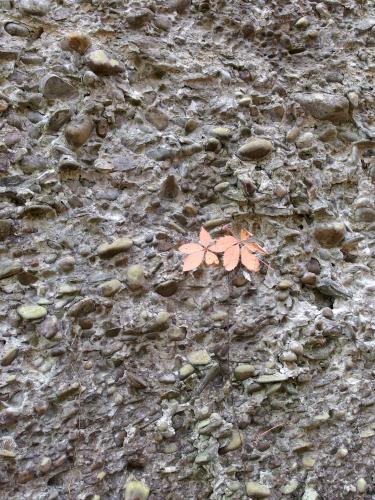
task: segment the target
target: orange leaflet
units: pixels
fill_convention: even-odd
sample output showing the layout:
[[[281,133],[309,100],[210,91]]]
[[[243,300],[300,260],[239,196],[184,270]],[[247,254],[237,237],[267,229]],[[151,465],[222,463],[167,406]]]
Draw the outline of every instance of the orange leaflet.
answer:
[[[190,243],[179,246],[179,251],[187,255],[184,260],[183,271],[189,271],[197,269],[204,261],[208,265],[218,265],[219,261],[218,257],[211,251],[211,247],[214,243],[209,233],[202,227],[200,231],[200,238],[199,243]]]
[[[268,254],[262,247],[255,242],[247,242],[253,235],[248,231],[243,228],[240,232],[240,239],[229,235],[218,239],[214,245],[210,247],[211,252],[224,253],[224,257],[223,261],[224,267],[228,272],[236,268],[241,258],[241,263],[250,271],[255,272],[259,271],[261,262],[255,254],[258,253],[262,255]]]

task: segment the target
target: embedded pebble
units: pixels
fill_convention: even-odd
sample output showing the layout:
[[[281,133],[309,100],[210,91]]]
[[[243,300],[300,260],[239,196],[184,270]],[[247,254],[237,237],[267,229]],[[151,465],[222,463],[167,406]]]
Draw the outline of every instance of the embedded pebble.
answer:
[[[122,73],[124,69],[121,63],[117,60],[108,56],[104,50],[101,49],[90,52],[87,56],[87,63],[89,68],[96,74],[100,76],[105,76],[116,75]]]
[[[94,123],[90,116],[83,116],[76,119],[66,126],[65,131],[65,135],[67,142],[71,145],[75,147],[80,147],[84,145],[89,139],[94,127]]]
[[[89,36],[83,33],[77,32],[69,32],[64,38],[62,42],[62,48],[70,50],[75,51],[82,55],[91,47],[91,40]]]
[[[68,82],[60,77],[54,74],[47,74],[41,81],[39,87],[41,93],[48,99],[69,99],[74,98],[78,96],[78,92],[76,88]]]
[[[101,294],[105,297],[111,297],[117,293],[122,287],[122,282],[117,279],[113,279],[103,283],[98,287]]]
[[[334,123],[339,123],[348,121],[349,117],[349,102],[346,97],[327,93],[314,92],[310,94],[297,93],[295,97],[297,102],[301,104],[315,119],[332,121]]]
[[[357,489],[359,493],[365,493],[367,489],[367,483],[365,479],[363,478],[359,478],[357,481]]]
[[[129,249],[133,246],[133,241],[129,238],[121,238],[116,240],[111,243],[106,243],[102,244],[98,247],[96,251],[99,256],[103,258],[108,258],[112,257]]]
[[[319,224],[315,227],[314,232],[314,236],[317,240],[323,247],[330,248],[340,245],[344,238],[346,233],[346,229],[344,223],[340,222],[333,222],[331,223],[327,223]]]
[[[27,305],[23,306],[20,306],[17,310],[18,314],[23,318],[21,319],[30,320],[41,319],[47,315],[47,310],[45,307],[36,305],[32,305],[28,306]]]
[[[1,366],[7,366],[11,364],[17,357],[19,353],[18,347],[17,349],[16,347],[7,351],[1,356],[0,361]]]
[[[127,271],[127,283],[130,289],[135,291],[144,288],[146,284],[144,269],[142,266],[138,265],[134,265],[130,266]]]
[[[302,497],[302,500],[317,500],[319,499],[319,495],[317,491],[313,488],[306,488]]]
[[[249,364],[241,364],[236,367],[234,371],[234,375],[237,380],[245,380],[252,376],[253,375],[255,371],[255,367],[253,365]]]
[[[195,366],[206,365],[211,362],[211,358],[208,352],[204,350],[199,350],[201,351],[197,351],[187,354],[187,358],[190,363]]]
[[[246,492],[249,497],[255,498],[257,499],[266,498],[270,497],[271,494],[271,490],[266,486],[262,484],[253,481],[249,481],[247,482],[246,483]]]
[[[21,263],[16,261],[14,262],[5,262],[0,264],[0,280],[4,279],[9,278],[21,272],[23,268]]]
[[[42,16],[46,15],[50,9],[51,5],[49,0],[19,0],[19,8],[24,12],[29,15]]]
[[[125,491],[124,500],[147,500],[149,496],[150,492],[150,488],[144,483],[140,481],[131,481],[126,484]]]
[[[269,155],[272,151],[273,147],[271,142],[265,139],[253,139],[241,147],[238,151],[239,156],[244,159],[253,160],[257,160],[262,159]]]

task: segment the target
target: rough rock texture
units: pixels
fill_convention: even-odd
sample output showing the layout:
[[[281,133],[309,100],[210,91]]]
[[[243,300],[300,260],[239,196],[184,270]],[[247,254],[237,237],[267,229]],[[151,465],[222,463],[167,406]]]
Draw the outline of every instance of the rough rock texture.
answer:
[[[0,0],[0,497],[13,500],[238,499],[253,498],[323,500],[375,499],[375,359],[374,278],[375,234],[374,92],[375,8],[371,0],[251,0],[18,0]],[[214,235],[224,234],[226,226],[249,229],[270,252],[267,266],[250,279],[239,270],[204,269],[183,275],[178,245],[196,239],[202,224]]]

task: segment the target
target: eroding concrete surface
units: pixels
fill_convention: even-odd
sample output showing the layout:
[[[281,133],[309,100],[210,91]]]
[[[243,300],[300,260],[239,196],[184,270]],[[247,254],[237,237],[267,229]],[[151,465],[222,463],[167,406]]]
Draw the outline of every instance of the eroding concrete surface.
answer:
[[[374,327],[375,143],[374,100],[375,7],[371,0],[282,1],[240,1],[0,0],[0,335],[0,497],[15,500],[204,499],[287,498],[308,500],[375,499]],[[272,266],[249,278],[239,270],[204,269],[183,275],[178,245],[196,239],[203,223],[213,236],[224,234],[226,226],[250,229],[270,252],[267,262]]]

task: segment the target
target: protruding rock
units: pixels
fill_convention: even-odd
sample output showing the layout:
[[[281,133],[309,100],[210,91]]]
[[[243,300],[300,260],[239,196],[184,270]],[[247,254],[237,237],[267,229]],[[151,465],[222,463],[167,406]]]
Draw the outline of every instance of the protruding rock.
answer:
[[[12,234],[14,228],[13,223],[11,220],[4,219],[0,219],[0,241],[3,241]]]
[[[177,197],[180,191],[176,178],[174,175],[169,175],[163,182],[160,191],[160,197],[166,199],[173,199]]]
[[[39,87],[42,94],[48,99],[70,99],[78,96],[78,92],[75,87],[58,76],[54,74],[47,74],[41,81]]]
[[[370,223],[375,221],[375,209],[374,209],[370,207],[361,207],[356,210],[355,215],[356,220],[360,222]]]
[[[4,27],[4,29],[8,34],[12,36],[23,37],[28,37],[31,35],[31,31],[28,27],[28,26],[22,23],[16,22],[7,22]]]
[[[195,370],[193,366],[189,363],[187,363],[180,368],[179,372],[179,376],[180,380],[183,380],[187,378],[194,373]]]
[[[29,15],[43,16],[47,14],[50,8],[50,0],[20,0],[19,5],[20,10]]]
[[[91,44],[91,40],[89,36],[83,33],[77,32],[70,32],[64,38],[61,45],[64,50],[68,50],[75,51],[82,55],[90,48]]]
[[[93,130],[94,123],[91,117],[86,116],[82,116],[69,124],[65,129],[65,135],[67,142],[71,145],[75,147],[79,147],[86,143],[90,136]]]
[[[125,489],[125,493],[124,500],[147,500],[149,496],[150,492],[150,488],[145,484],[143,482],[137,481],[132,481],[128,482]]]
[[[315,93],[308,94],[300,93],[296,94],[295,98],[298,103],[315,118],[321,120],[326,120],[339,123],[348,121],[349,117],[349,102],[347,98],[343,96],[339,96],[331,94],[315,92]]]
[[[127,15],[126,18],[127,21],[129,26],[133,29],[137,29],[142,27],[148,23],[154,16],[154,12],[151,10],[147,8],[138,8]]]
[[[188,354],[187,356],[188,360],[192,365],[197,366],[202,365],[206,365],[211,362],[211,358],[209,354],[206,350],[198,350],[200,351],[195,351]]]
[[[256,499],[268,498],[271,494],[271,493],[270,489],[266,486],[256,482],[252,481],[248,481],[246,484],[246,492],[248,496],[253,498]]]
[[[233,134],[233,131],[230,129],[226,127],[215,127],[212,131],[213,136],[221,140],[227,140],[231,138]]]
[[[1,367],[2,366],[9,366],[17,357],[19,352],[18,348],[14,347],[5,352],[2,356],[0,360]]]
[[[47,310],[45,307],[37,305],[31,305],[27,306],[20,306],[17,310],[18,314],[25,320],[33,320],[40,319],[46,316],[47,314]]]
[[[94,300],[88,297],[82,299],[76,303],[71,306],[67,314],[71,317],[75,317],[86,316],[91,313],[95,310],[95,304]]]
[[[317,500],[319,499],[319,495],[315,489],[309,487],[307,488],[306,488],[303,495],[302,500]]]
[[[367,489],[367,483],[365,479],[363,478],[359,478],[357,481],[357,489],[359,493],[365,493]]]
[[[220,454],[224,454],[228,452],[233,451],[242,447],[243,443],[244,442],[243,437],[239,431],[238,430],[234,430],[230,439],[226,445],[224,447],[220,448],[219,452]]]
[[[252,376],[253,375],[255,371],[255,367],[253,365],[244,363],[237,366],[234,371],[234,375],[236,379],[240,381],[245,380]]]
[[[282,382],[288,380],[289,377],[287,375],[280,373],[274,373],[276,374],[268,375],[262,375],[258,377],[256,381],[261,384],[273,383],[277,383]]]
[[[168,127],[169,121],[167,114],[161,110],[155,107],[150,107],[152,108],[147,109],[145,113],[145,118],[160,131],[164,130]]]
[[[68,108],[64,108],[62,109],[58,109],[52,113],[52,114],[49,118],[47,128],[48,126],[48,131],[53,132],[57,132],[71,117],[71,110]]]
[[[144,268],[140,265],[135,264],[135,265],[130,266],[127,272],[127,283],[130,289],[134,291],[140,290],[145,287],[146,282],[144,272]]]
[[[122,287],[122,282],[117,279],[114,279],[106,281],[99,286],[100,293],[105,297],[110,297],[116,294]]]
[[[116,75],[124,71],[124,67],[120,62],[115,59],[109,57],[104,50],[97,50],[90,52],[87,56],[87,63],[90,69],[96,74],[101,76],[105,76]]]
[[[14,262],[8,261],[10,262],[5,262],[0,264],[0,280],[8,278],[12,276],[21,272],[22,271],[22,267],[21,263],[16,261]]]
[[[271,153],[273,147],[271,142],[265,139],[253,139],[241,147],[238,151],[240,157],[246,160],[259,160],[264,158]]]
[[[101,245],[97,248],[97,253],[100,257],[107,258],[112,257],[117,254],[125,251],[129,249],[133,245],[133,241],[129,238],[121,238],[116,240],[109,244],[106,243]]]
[[[344,238],[346,233],[346,229],[344,223],[340,222],[331,222],[319,224],[315,227],[314,232],[314,236],[321,246],[328,248],[336,247],[340,245]]]
[[[160,283],[156,285],[155,290],[158,294],[162,296],[167,297],[174,295],[177,291],[178,287],[178,282],[174,280],[167,280],[167,281]]]

